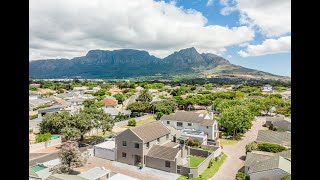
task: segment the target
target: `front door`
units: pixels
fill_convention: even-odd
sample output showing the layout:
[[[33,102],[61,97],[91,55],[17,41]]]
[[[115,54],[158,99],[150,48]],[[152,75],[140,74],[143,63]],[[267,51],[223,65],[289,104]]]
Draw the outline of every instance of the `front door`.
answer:
[[[141,156],[137,155],[134,155],[134,165],[138,165],[141,161]]]
[[[176,136],[173,136],[173,142],[176,142]]]

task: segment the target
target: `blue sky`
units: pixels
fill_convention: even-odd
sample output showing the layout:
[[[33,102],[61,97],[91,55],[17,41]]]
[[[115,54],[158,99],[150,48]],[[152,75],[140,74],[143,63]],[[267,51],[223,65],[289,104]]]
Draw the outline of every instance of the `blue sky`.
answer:
[[[291,76],[291,52],[264,55],[260,56],[248,57],[241,57],[237,52],[242,49],[237,46],[230,47],[226,47],[227,51],[223,56],[229,60],[232,63],[250,68],[256,69],[280,75]],[[194,9],[202,13],[208,20],[208,25],[218,25],[232,27],[240,26],[239,21],[240,15],[239,11],[235,11],[230,14],[226,16],[220,14],[221,9],[225,7],[217,0],[213,0],[213,4],[207,7],[207,0],[176,0],[176,6],[188,9]],[[256,32],[254,40],[249,43],[252,44],[260,44],[266,39],[265,35],[259,32]],[[290,33],[285,33],[286,35],[290,35]],[[167,3],[171,1],[166,0]]]
[[[232,63],[246,67],[260,70],[280,75],[290,76],[291,72],[291,0],[184,0],[167,0],[163,1],[145,0],[89,0],[54,0],[29,0],[30,9],[29,18],[29,60],[64,58],[71,58],[85,55],[90,50],[95,49],[110,50],[128,48],[146,50],[152,55],[162,58],[174,52],[184,48],[195,47],[199,53],[213,53],[224,57]]]

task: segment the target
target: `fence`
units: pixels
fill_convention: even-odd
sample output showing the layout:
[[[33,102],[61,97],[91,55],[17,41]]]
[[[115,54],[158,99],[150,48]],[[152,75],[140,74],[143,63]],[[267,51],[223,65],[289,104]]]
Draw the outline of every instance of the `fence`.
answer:
[[[49,147],[57,145],[62,143],[61,137],[58,138],[49,140],[49,141],[33,144],[30,144],[29,147],[29,152],[32,152],[48,148]]]
[[[181,166],[177,168],[180,169],[180,174],[182,175],[189,176],[189,174],[190,172],[192,177],[196,177],[200,175],[205,169],[207,169],[210,162],[213,159],[221,154],[221,148],[216,146],[215,151],[211,152],[204,150],[193,148],[190,147],[189,149],[190,151],[190,155],[203,156],[207,158],[196,167],[189,167]]]

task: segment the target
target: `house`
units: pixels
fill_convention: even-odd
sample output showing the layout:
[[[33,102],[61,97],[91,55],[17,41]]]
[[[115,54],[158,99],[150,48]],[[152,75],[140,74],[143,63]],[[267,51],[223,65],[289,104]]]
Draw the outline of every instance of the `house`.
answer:
[[[135,90],[140,91],[144,90],[144,88],[140,86],[139,86],[135,88]]]
[[[262,93],[272,93],[273,91],[272,86],[268,84],[266,85],[264,85],[262,91]]]
[[[108,91],[110,92],[112,96],[119,93],[122,94],[122,93],[121,89],[119,89],[115,87],[112,88]]]
[[[54,105],[49,107],[43,108],[38,110],[38,117],[41,117],[45,115],[46,113],[51,112],[58,112],[64,109],[64,106],[62,105]]]
[[[144,164],[145,160],[144,159],[144,154],[145,156],[154,144],[162,144],[166,142],[170,141],[170,131],[163,125],[157,121],[152,122],[132,128],[126,130],[117,135],[115,139],[117,151],[117,156],[116,160],[127,164],[134,165],[138,164],[140,162]]]
[[[278,144],[286,147],[289,148],[291,147],[291,133],[289,132],[282,132],[266,130],[259,130],[258,133],[257,137],[256,142],[261,143],[265,142],[274,144]]]
[[[110,160],[115,160],[116,158],[116,156],[115,141],[110,140],[112,141],[106,141],[99,144],[94,145],[93,155],[96,157],[97,157]]]
[[[169,115],[165,115],[160,118],[160,120],[163,124],[167,126],[171,126],[179,130],[188,130],[186,131],[190,132],[185,134],[186,136],[192,132],[189,131],[193,131],[198,134],[200,133],[198,132],[202,132],[207,135],[208,139],[214,139],[219,136],[218,135],[218,122],[214,120],[213,119],[213,113],[211,112],[208,114],[197,113],[191,112],[176,112],[174,113]]]
[[[250,176],[250,180],[257,180],[266,179],[279,180],[283,177],[289,175],[291,175],[291,151],[286,151],[278,153],[274,153],[258,151],[253,151],[247,153],[244,169],[245,173],[249,175]]]
[[[106,108],[112,107],[116,107],[118,105],[118,101],[116,100],[111,99],[107,98],[105,98],[100,102],[103,102]]]
[[[33,110],[33,108],[35,108],[39,106],[50,105],[54,104],[53,103],[51,100],[45,99],[31,99],[33,100],[29,100],[29,110]]]
[[[103,178],[104,176],[106,180],[107,179],[110,177],[111,171],[109,170],[107,170],[103,167],[95,167],[91,169],[90,169],[79,174],[77,176],[84,178],[88,180],[99,180]]]
[[[108,180],[139,180],[139,179],[128,176],[123,174],[118,173],[114,175],[109,178]]]
[[[83,104],[83,102],[87,99],[79,97],[75,97],[67,101],[69,102],[73,105],[79,105]]]
[[[29,166],[29,179],[42,180],[46,179],[48,177],[52,174],[49,170],[49,167],[46,166],[42,164],[35,164],[37,165]]]
[[[46,89],[38,88],[37,92],[38,91],[41,95],[42,94],[55,93],[55,91],[50,89]]]
[[[39,88],[41,85],[42,84],[30,84],[30,86],[37,87]]]
[[[268,129],[272,129],[276,128],[278,132],[279,131],[291,131],[291,119],[286,118],[283,116],[279,116],[281,117],[267,117],[266,120],[266,127],[270,128]]]
[[[88,87],[84,86],[80,87],[75,87],[74,86],[73,91],[84,91],[90,89]]]
[[[289,90],[279,93],[283,96],[282,97],[284,100],[291,99],[291,90]]]

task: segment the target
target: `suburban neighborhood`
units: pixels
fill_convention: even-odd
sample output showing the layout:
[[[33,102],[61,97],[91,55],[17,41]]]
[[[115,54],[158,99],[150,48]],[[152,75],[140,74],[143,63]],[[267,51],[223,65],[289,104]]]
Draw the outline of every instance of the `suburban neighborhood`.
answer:
[[[228,180],[261,180],[265,179],[280,180],[291,179],[291,92],[290,85],[282,82],[268,83],[254,83],[246,82],[234,84],[220,83],[181,83],[177,82],[131,81],[127,80],[115,81],[76,79],[58,79],[54,80],[30,80],[29,87],[29,179],[56,180],[66,180],[70,179],[89,180],[105,179],[118,180],[156,179],[180,180],[195,179]]]

